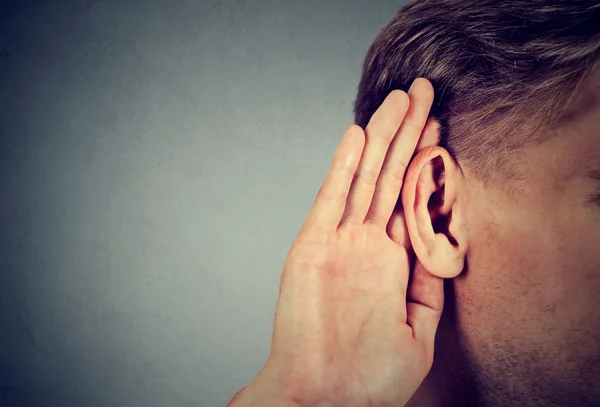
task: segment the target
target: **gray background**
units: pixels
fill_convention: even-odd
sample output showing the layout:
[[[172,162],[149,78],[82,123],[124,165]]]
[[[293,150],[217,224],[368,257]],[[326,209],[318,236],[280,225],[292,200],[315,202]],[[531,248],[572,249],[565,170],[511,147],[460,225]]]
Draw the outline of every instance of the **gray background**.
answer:
[[[0,2],[0,249],[0,406],[221,406],[259,371],[268,354],[282,263],[306,216],[345,128],[352,123],[352,108],[364,56],[373,39],[404,2],[380,1],[123,1]]]

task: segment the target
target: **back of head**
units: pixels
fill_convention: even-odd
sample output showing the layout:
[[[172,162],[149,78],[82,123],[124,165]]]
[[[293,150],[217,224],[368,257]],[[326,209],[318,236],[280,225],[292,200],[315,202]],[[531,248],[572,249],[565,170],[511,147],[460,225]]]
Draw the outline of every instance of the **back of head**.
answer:
[[[549,138],[556,127],[568,122],[581,112],[590,93],[585,92],[587,81],[600,62],[600,2],[593,0],[419,0],[406,5],[380,33],[368,51],[355,103],[355,123],[364,128],[372,115],[388,93],[395,88],[407,91],[414,78],[425,77],[432,82],[436,93],[431,113],[442,125],[441,145],[464,167],[469,168],[483,183],[498,182],[511,176],[510,153],[517,148]]]

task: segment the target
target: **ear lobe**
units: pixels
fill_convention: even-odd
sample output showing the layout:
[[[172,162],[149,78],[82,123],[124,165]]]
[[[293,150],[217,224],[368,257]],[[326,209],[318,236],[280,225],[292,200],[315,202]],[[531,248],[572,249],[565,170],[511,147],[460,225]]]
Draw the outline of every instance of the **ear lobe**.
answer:
[[[437,146],[431,146],[423,149],[415,156],[406,173],[402,190],[402,200],[406,223],[412,247],[421,264],[431,273],[441,278],[454,278],[463,270],[468,238],[465,234],[466,229],[462,223],[465,219],[462,201],[458,199],[461,192],[464,180],[458,166],[445,149]]]

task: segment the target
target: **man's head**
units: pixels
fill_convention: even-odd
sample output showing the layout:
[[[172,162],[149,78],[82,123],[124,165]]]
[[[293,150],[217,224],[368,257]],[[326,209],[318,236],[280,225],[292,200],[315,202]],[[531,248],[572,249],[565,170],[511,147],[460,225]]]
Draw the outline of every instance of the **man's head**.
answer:
[[[386,95],[393,89],[407,89],[416,77],[426,77],[433,83],[436,94],[431,114],[440,122],[440,147],[423,149],[409,166],[401,196],[411,240],[417,257],[431,273],[456,279],[448,280],[445,312],[439,329],[434,366],[424,389],[450,397],[437,397],[448,405],[528,405],[559,406],[600,405],[600,5],[597,1],[483,0],[422,0],[406,5],[382,31],[367,53],[355,108],[355,123],[363,127]]]

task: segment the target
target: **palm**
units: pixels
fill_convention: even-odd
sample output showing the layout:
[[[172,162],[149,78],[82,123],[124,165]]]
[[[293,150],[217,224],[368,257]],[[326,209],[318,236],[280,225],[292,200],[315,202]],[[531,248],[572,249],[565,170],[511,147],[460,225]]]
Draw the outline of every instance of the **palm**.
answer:
[[[303,364],[295,367],[297,376],[312,377],[316,382],[311,387],[320,387],[325,394],[352,392],[354,401],[370,399],[370,393],[386,393],[385,399],[395,400],[402,388],[393,385],[411,378],[393,376],[406,369],[389,368],[395,365],[409,365],[415,381],[420,379],[413,373],[426,371],[426,356],[423,348],[413,337],[412,328],[407,324],[406,289],[410,267],[410,255],[404,247],[394,241],[382,230],[367,223],[363,227],[346,229],[339,233],[335,232],[325,239],[301,241],[293,248],[286,264],[294,275],[294,287],[289,287],[289,295],[304,306],[295,307],[292,315],[278,315],[276,332],[282,335],[278,339],[290,349],[305,356]],[[322,260],[320,264],[302,264],[303,254],[309,252]],[[305,327],[299,332],[295,328],[298,324]],[[378,388],[382,384],[388,388]]]

